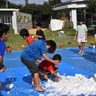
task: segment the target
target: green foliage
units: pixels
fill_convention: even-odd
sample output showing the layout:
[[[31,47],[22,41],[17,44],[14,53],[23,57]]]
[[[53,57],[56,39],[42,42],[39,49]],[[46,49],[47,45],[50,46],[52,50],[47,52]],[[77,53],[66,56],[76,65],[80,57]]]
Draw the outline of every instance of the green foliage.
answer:
[[[6,2],[5,0],[0,0],[0,8],[5,8]]]
[[[88,0],[88,1],[87,5],[89,9],[92,13],[96,12],[96,0]]]
[[[8,8],[17,8],[18,9],[22,7],[21,5],[17,5],[13,3],[11,3],[8,1],[7,0],[8,4]],[[0,8],[6,8],[6,0],[0,0]]]
[[[48,23],[50,19],[51,15],[51,8],[50,4],[46,3],[45,3],[42,5],[30,4],[26,6],[25,6],[19,11],[27,13],[32,14],[32,17],[33,23],[39,22],[43,23],[44,22]]]
[[[51,6],[61,3],[61,0],[49,0],[49,2],[51,5]]]

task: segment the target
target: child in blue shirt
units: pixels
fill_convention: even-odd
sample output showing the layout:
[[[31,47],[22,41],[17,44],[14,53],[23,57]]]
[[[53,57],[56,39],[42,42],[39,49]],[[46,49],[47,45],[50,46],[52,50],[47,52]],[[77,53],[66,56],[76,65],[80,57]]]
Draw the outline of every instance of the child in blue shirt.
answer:
[[[5,24],[1,23],[0,24],[0,72],[4,72],[6,69],[5,65],[3,63],[3,59],[6,48],[6,44],[3,42],[6,42],[8,39],[9,35],[8,30],[9,32],[9,26]],[[1,87],[1,81],[0,83],[0,89]]]
[[[39,85],[41,80],[40,80],[39,76],[39,72],[38,67],[36,63],[37,62],[41,63],[40,62],[42,61],[38,58],[42,58],[40,57],[43,56],[45,60],[46,60],[53,63],[54,64],[58,64],[58,62],[54,60],[53,60],[46,55],[47,52],[52,53],[56,50],[56,44],[53,40],[49,40],[45,41],[44,39],[40,39],[35,41],[26,48],[24,50],[21,55],[21,60],[27,67],[32,74],[33,76],[32,82],[33,80],[32,84],[33,82],[35,86],[34,86],[36,91],[44,91],[44,89],[39,86],[41,85]]]

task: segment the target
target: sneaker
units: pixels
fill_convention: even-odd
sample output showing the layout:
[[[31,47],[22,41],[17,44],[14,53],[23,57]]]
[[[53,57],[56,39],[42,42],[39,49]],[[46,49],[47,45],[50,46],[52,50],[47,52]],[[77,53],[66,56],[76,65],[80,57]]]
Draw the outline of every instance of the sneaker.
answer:
[[[81,54],[81,50],[80,49],[79,54]]]
[[[81,55],[82,57],[84,54],[84,52],[82,52]]]

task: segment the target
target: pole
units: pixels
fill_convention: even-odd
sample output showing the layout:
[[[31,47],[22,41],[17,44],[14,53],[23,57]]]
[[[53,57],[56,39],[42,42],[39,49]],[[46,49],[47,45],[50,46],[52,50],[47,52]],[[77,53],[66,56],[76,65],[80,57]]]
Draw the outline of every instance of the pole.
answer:
[[[8,8],[8,0],[6,0],[6,8]]]

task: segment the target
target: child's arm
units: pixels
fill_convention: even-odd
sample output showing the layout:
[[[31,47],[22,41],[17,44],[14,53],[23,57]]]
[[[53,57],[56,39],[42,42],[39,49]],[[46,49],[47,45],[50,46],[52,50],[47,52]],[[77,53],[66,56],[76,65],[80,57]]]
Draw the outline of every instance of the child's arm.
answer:
[[[41,72],[39,72],[41,76],[43,76],[47,81],[49,79],[47,74],[44,73],[40,71]]]
[[[43,36],[37,35],[34,36],[38,38],[43,38]]]
[[[75,41],[77,37],[77,33],[76,31],[74,38]]]
[[[51,71],[51,74],[55,76],[56,77],[58,77],[57,73],[55,71]]]
[[[60,77],[59,77],[55,71],[51,71],[51,74],[55,77],[55,81],[58,81]]]
[[[42,61],[43,60],[37,59],[36,62],[41,63]]]
[[[46,60],[53,63],[53,64],[58,65],[59,65],[59,62],[50,58],[45,54],[43,54],[43,56],[45,59]]]
[[[0,72],[4,72],[6,69],[6,68],[3,64],[3,58],[4,57],[0,56]]]

